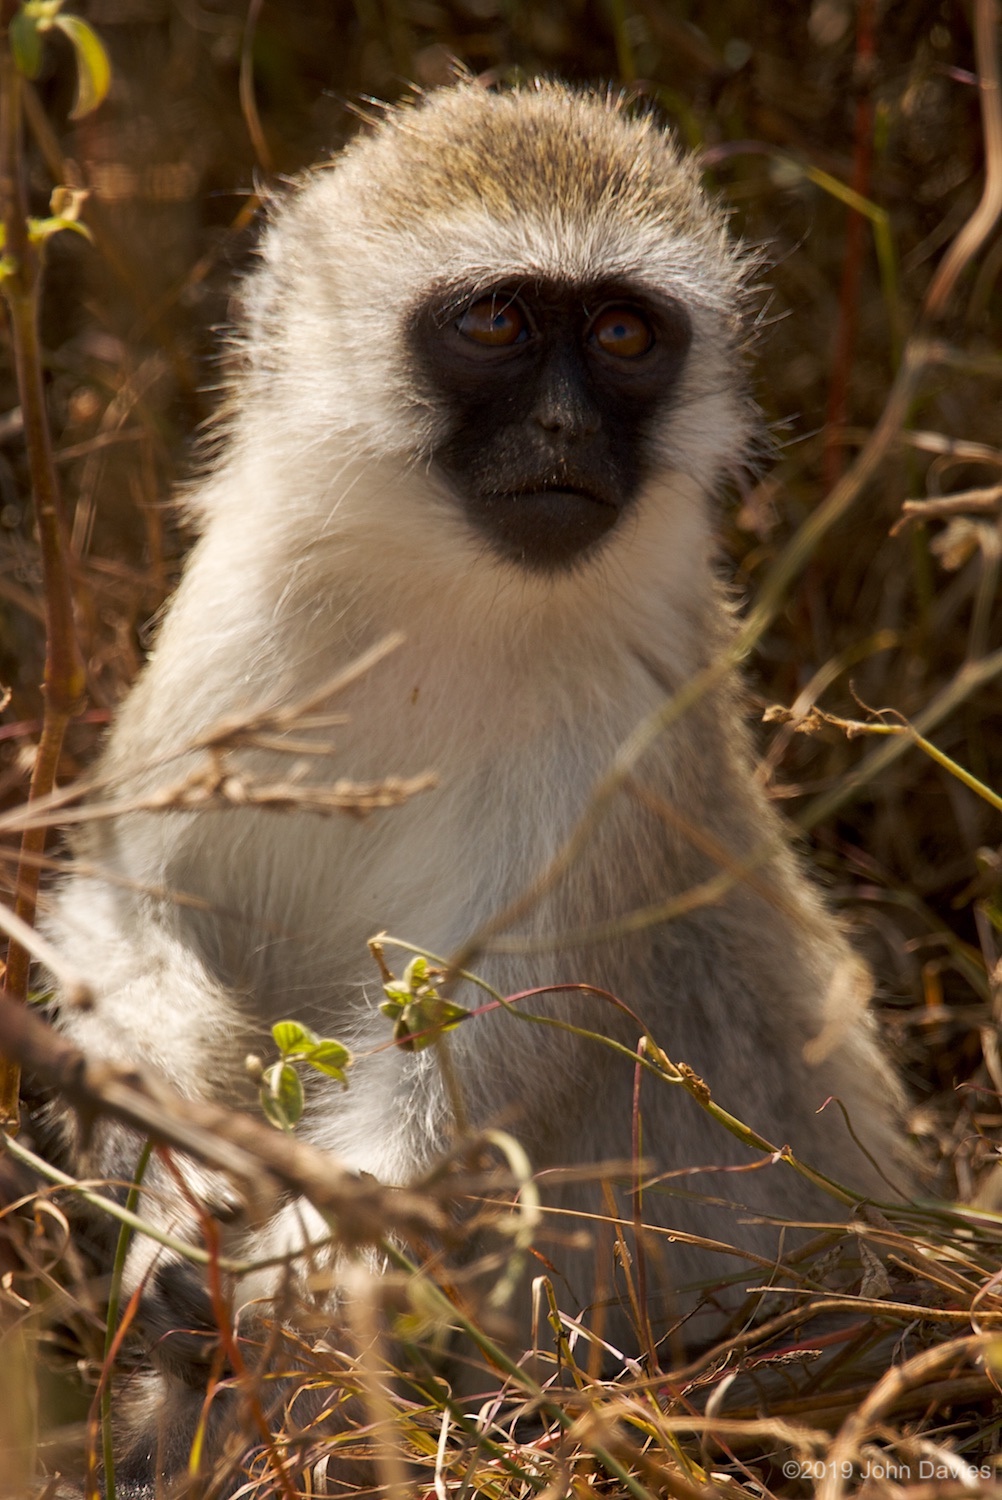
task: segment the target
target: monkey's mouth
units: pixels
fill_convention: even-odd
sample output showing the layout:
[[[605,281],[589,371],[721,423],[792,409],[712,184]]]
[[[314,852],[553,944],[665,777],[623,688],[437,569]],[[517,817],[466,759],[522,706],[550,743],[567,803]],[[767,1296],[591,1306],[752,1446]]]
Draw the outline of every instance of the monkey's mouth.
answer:
[[[579,560],[602,540],[615,525],[620,515],[620,506],[590,488],[543,483],[514,490],[479,494],[470,505],[469,513],[494,547],[505,557],[533,570],[549,571],[568,567]]]

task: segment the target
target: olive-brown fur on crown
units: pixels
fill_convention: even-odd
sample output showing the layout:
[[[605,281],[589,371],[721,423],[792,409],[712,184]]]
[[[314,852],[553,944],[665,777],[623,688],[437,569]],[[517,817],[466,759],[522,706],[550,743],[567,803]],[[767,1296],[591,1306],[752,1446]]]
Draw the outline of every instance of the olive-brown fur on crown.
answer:
[[[608,215],[671,228],[672,234],[711,238],[716,245],[725,244],[723,214],[707,205],[693,158],[684,157],[650,114],[631,115],[623,97],[610,93],[572,91],[558,84],[539,82],[529,87],[494,93],[475,83],[423,97],[388,111],[373,133],[360,135],[335,162],[339,173],[350,174],[366,218],[374,225],[401,230],[471,209],[484,209],[496,218],[518,220],[561,214],[586,219]]]

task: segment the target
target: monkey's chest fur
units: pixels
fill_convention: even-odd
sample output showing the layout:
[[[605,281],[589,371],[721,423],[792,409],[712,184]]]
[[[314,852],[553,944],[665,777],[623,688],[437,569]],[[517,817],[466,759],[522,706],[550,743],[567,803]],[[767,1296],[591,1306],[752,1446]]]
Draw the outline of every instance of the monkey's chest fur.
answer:
[[[583,820],[592,822],[569,869],[521,912],[504,936],[525,938],[528,952],[483,952],[475,967],[503,995],[578,982],[615,994],[672,1058],[695,1068],[733,1111],[785,1145],[805,1081],[799,1049],[820,1026],[828,966],[843,954],[782,853],[765,851],[755,889],[736,877],[731,890],[679,921],[658,920],[656,908],[762,849],[761,816],[729,694],[712,694],[661,736],[605,808],[591,812],[593,792],[628,730],[664,702],[664,689],[636,650],[581,620],[562,641],[558,621],[524,623],[517,649],[499,654],[488,633],[465,641],[465,661],[445,632],[415,619],[414,637],[336,702],[346,721],[330,732],[330,755],[310,761],[310,781],[435,771],[439,785],[402,807],[360,820],[237,808],[208,815],[134,814],[101,827],[91,851],[120,877],[91,913],[96,965],[89,976],[105,992],[96,1026],[104,1040],[112,1017],[127,1041],[164,995],[164,973],[185,969],[192,988],[170,984],[167,1071],[185,1071],[178,1058],[201,1053],[230,1089],[244,1051],[262,1048],[270,1022],[290,1015],[348,1044],[358,1056],[348,1091],[325,1084],[312,1101],[304,1129],[351,1164],[391,1178],[412,1174],[449,1140],[448,1115],[433,1057],[389,1050],[380,983],[366,940],[383,929],[432,953],[450,955],[541,878]],[[451,1036],[472,1124],[503,1122],[525,1140],[536,1166],[630,1157],[632,1066],[597,1042],[541,1028],[496,1011],[470,1020]],[[663,1165],[733,1160],[735,1146],[686,1096],[666,1085],[650,1093],[645,1143]],[[635,1047],[638,1027],[592,991],[557,991],[522,1005]],[[233,759],[244,773],[271,784],[290,774],[288,755],[240,751]],[[189,762],[126,781],[124,789],[171,781]],[[474,1006],[478,992],[465,985],[456,997]],[[81,916],[80,896],[65,903],[68,917]],[[814,1091],[819,1104],[831,1087],[819,1077]],[[108,952],[122,959],[109,983]],[[156,692],[158,661],[144,690]],[[825,1148],[815,1128],[807,1149]],[[218,996],[215,1016],[200,997]],[[654,1214],[673,1219],[668,1200]]]

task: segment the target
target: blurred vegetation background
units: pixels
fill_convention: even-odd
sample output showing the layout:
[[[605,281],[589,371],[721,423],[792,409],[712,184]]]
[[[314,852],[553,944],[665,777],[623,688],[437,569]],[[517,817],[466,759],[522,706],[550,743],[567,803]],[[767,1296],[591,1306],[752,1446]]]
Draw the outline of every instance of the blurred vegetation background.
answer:
[[[84,0],[75,8],[99,31],[113,62],[112,92],[99,110],[74,125],[72,49],[55,36],[29,99],[32,211],[43,214],[54,182],[89,189],[83,215],[94,241],[62,234],[50,244],[43,317],[50,410],[67,515],[90,701],[67,738],[61,775],[65,781],[92,760],[109,714],[139,667],[157,614],[177,577],[186,539],[170,495],[190,464],[194,437],[213,409],[234,278],[252,257],[259,201],[347,138],[376,100],[449,81],[457,64],[497,81],[541,73],[622,89],[659,112],[702,157],[710,187],[732,207],[735,231],[761,248],[765,268],[753,334],[753,380],[775,450],[759,475],[721,504],[719,537],[739,607],[753,598],[769,564],[845,470],[877,421],[938,261],[979,201],[986,166],[969,8],[953,0],[773,0],[769,5],[665,0],[229,0]],[[963,274],[940,332],[954,349],[950,362],[929,371],[881,470],[809,564],[751,664],[755,705],[810,703],[859,719],[867,706],[915,717],[970,659],[998,647],[999,522],[991,507],[890,532],[904,501],[994,487],[1002,481],[1002,240],[997,238]],[[1002,1080],[997,1040],[998,811],[915,748],[844,798],[810,833],[818,872],[875,967],[885,1025],[915,1098],[914,1124],[944,1164],[943,1190],[964,1194],[990,1154]],[[43,651],[37,553],[14,381],[0,332],[0,677],[13,690],[0,727],[0,794],[8,805],[24,796],[38,732]],[[814,794],[836,790],[869,748],[833,728],[808,737],[786,726],[763,728],[761,773],[795,820]],[[938,746],[986,783],[998,776],[1000,690],[995,680],[964,701],[934,732]]]

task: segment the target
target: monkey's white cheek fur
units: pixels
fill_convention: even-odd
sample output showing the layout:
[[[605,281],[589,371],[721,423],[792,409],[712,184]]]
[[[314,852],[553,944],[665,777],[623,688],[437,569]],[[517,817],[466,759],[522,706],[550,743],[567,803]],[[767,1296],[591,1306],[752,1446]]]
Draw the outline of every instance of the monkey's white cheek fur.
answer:
[[[300,1128],[305,1137],[389,1182],[415,1179],[453,1139],[452,1108],[434,1052],[393,1051],[367,938],[384,928],[434,953],[452,954],[532,886],[588,814],[595,790],[631,732],[727,648],[733,627],[713,566],[713,506],[722,483],[748,463],[758,435],[740,358],[747,261],[670,135],[607,98],[544,84],[501,94],[465,84],[388,115],[277,207],[244,294],[224,443],[189,501],[203,528],[144,675],[122,709],[98,773],[108,800],[132,800],[177,784],[201,761],[193,745],[219,722],[307,701],[369,646],[398,631],[404,644],[329,705],[345,722],[232,752],[230,765],[262,785],[289,782],[304,734],[331,743],[307,763],[310,783],[437,773],[437,789],[363,821],[249,807],[220,813],[127,812],[96,822],[78,844],[84,869],[62,885],[51,929],[98,995],[91,1013],[64,1012],[60,1024],[93,1053],[141,1061],[188,1091],[251,1105],[243,1058],[266,1049],[270,1024],[290,1015],[356,1051],[350,1086],[319,1082]],[[897,1085],[857,1002],[860,966],[786,845],[783,827],[753,780],[739,684],[726,677],[666,724],[593,823],[571,863],[476,962],[480,974],[503,995],[579,981],[594,988],[540,993],[530,1009],[578,1029],[532,1026],[497,1008],[453,1030],[448,1050],[470,1129],[502,1122],[525,1146],[549,1207],[602,1216],[608,1205],[594,1179],[552,1187],[546,1170],[632,1157],[634,1066],[585,1031],[637,1048],[637,1024],[595,992],[612,991],[665,1051],[703,1076],[718,1101],[766,1138],[861,1192],[888,1192],[873,1162],[908,1180]],[[737,1243],[755,1277],[780,1248],[778,1220],[829,1217],[838,1209],[781,1162],[751,1173],[714,1172],[646,1193],[649,1317],[658,1332],[700,1299],[694,1288],[743,1269],[693,1239]],[[137,1242],[125,1290],[147,1275],[143,1318],[156,1348],[120,1486],[135,1496],[184,1470],[207,1371],[203,1346],[170,1333],[200,1326],[197,1277]],[[680,1089],[643,1080],[643,1150],[658,1170],[746,1165],[754,1157]],[[292,1249],[324,1227],[303,1204],[289,1204],[265,1227],[229,1229],[234,1254],[259,1258]],[[610,1247],[597,1230],[595,1252],[545,1241],[568,1312],[587,1310]],[[190,1207],[166,1175],[154,1173],[142,1210],[180,1236],[199,1237]],[[656,915],[687,891],[751,861],[753,873],[674,921]],[[111,1131],[97,1141],[98,1168],[119,1179],[132,1175],[137,1142]],[[614,1347],[635,1347],[628,1300],[617,1286],[602,1329]],[[518,1293],[510,1309],[517,1339],[528,1339],[528,1297]],[[855,1145],[829,1095],[839,1098],[869,1156]],[[808,1066],[804,1049],[824,1030],[823,1056]],[[694,1340],[711,1332],[712,1312],[688,1324]],[[269,1292],[257,1275],[237,1298]],[[590,928],[601,940],[560,944]],[[157,1425],[171,1434],[155,1459]]]

